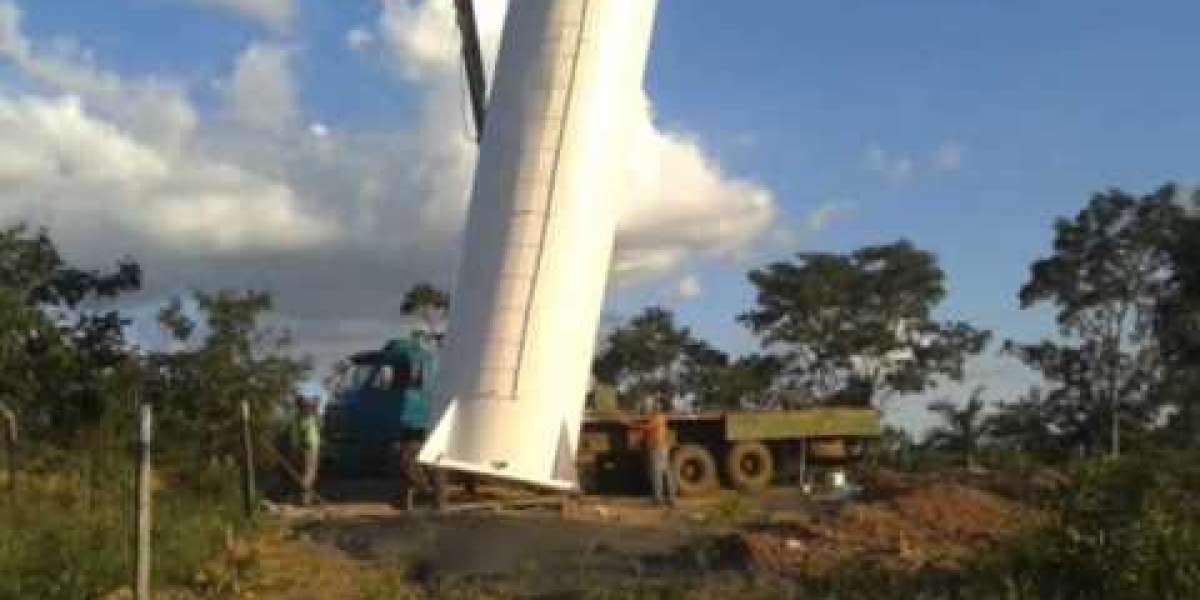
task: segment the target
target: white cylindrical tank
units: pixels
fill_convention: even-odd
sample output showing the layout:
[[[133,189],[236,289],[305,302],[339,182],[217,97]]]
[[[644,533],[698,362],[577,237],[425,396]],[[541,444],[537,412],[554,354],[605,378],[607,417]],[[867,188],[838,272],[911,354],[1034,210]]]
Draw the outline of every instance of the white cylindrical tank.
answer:
[[[465,248],[454,292],[441,380],[435,394],[437,422],[419,457],[424,464],[563,489],[575,488],[574,460],[616,226],[618,207],[625,189],[622,166],[633,116],[638,107],[657,0],[516,0],[511,2],[504,28],[465,231]]]

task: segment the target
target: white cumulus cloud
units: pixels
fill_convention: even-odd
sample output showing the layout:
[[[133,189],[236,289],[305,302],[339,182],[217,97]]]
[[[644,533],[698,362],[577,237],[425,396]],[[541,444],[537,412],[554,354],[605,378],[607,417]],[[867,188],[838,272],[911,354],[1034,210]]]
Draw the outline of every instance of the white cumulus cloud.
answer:
[[[690,274],[680,279],[676,284],[675,297],[686,302],[700,297],[703,291],[701,283],[697,276]]]
[[[234,68],[222,80],[221,104],[203,115],[195,108],[183,81],[117,73],[78,44],[51,44],[28,38],[21,28],[21,12],[12,1],[0,0],[0,58],[40,85],[36,96],[0,92],[0,186],[5,187],[0,222],[23,220],[49,226],[68,254],[88,264],[129,253],[143,262],[148,274],[146,302],[172,290],[223,286],[269,288],[277,294],[282,320],[295,328],[298,341],[322,363],[398,333],[400,300],[406,288],[423,279],[444,287],[451,283],[477,150],[466,128],[458,34],[450,1],[385,0],[376,33],[380,48],[422,99],[417,121],[407,130],[347,130],[305,114],[294,70],[305,42],[252,42],[234,60]],[[694,134],[655,126],[650,102],[642,98],[630,153],[631,193],[622,206],[615,268],[621,281],[674,277],[699,259],[728,256],[758,243],[777,220],[778,210],[772,191],[751,180],[730,176]],[[499,1],[477,3],[486,64],[494,64],[506,6]],[[699,281],[678,280],[682,298],[698,291]]]
[[[22,14],[17,5],[9,0],[0,0],[0,59],[7,59],[28,76],[44,84],[86,98],[93,110],[151,143],[164,148],[177,149],[193,132],[197,123],[197,117],[184,88],[172,82],[150,79],[127,81],[115,73],[97,67],[89,54],[68,43],[47,44],[37,48],[22,32]]]
[[[628,165],[632,192],[623,201],[614,268],[620,284],[677,270],[690,259],[700,256],[725,256],[754,243],[774,222],[778,211],[772,191],[755,182],[725,175],[715,157],[693,136],[683,132],[661,130],[654,122],[651,104],[643,93],[634,122]],[[427,0],[386,0],[380,29],[404,76],[425,84],[430,89],[426,121],[432,131],[462,131],[460,41],[452,3]],[[477,3],[480,38],[485,61],[493,65],[499,44],[507,2]],[[473,145],[436,141],[432,144],[448,160],[466,167],[454,170],[463,178],[454,184],[450,204],[462,210],[475,153]]]
[[[112,125],[87,118],[83,113],[79,97],[66,96],[54,101],[30,97],[0,100],[0,177],[0,182],[20,185],[43,181],[72,179],[135,186],[148,179],[166,177],[170,167],[158,153],[126,137]]]
[[[209,252],[242,251],[264,247],[292,249],[324,241],[334,234],[330,226],[300,211],[290,187],[262,178],[229,164],[193,158],[187,160],[167,155],[130,137],[112,125],[87,115],[78,96],[0,98],[0,183],[7,191],[0,216],[6,223],[21,220],[61,222],[68,228],[106,226],[164,248]]]
[[[876,141],[868,145],[865,157],[868,168],[876,173],[888,183],[895,185],[911,182],[921,176],[939,173],[945,174],[960,171],[966,147],[954,140],[945,140],[934,149],[928,161],[918,161],[908,154],[888,151]]]
[[[902,155],[894,155],[884,150],[882,146],[877,143],[872,143],[867,149],[867,159],[869,167],[890,183],[897,184],[910,180],[914,175],[916,167],[915,161],[910,157]]]
[[[367,30],[362,28],[353,28],[347,32],[345,40],[347,47],[353,50],[363,50],[374,42],[375,38],[374,34]]]
[[[20,30],[21,22],[21,15],[16,5],[10,2],[0,2],[0,54],[10,57],[24,56],[29,53],[28,43]]]
[[[212,7],[228,11],[257,22],[269,28],[280,32],[289,30],[293,24],[297,10],[297,0],[189,0],[195,4]]]
[[[382,36],[388,43],[402,73],[410,79],[431,83],[436,79],[445,84],[448,78],[460,76],[461,69],[459,65],[461,46],[461,40],[454,11],[453,2],[433,0],[383,0],[383,12],[380,23]],[[508,0],[493,0],[475,3],[476,18],[481,52],[487,64],[492,66],[498,52]]]
[[[238,58],[231,80],[228,85],[229,104],[238,123],[245,127],[278,134],[294,127],[299,120],[298,93],[292,74],[291,64],[293,50],[285,46],[269,43],[255,43],[246,48]]]
[[[933,166],[937,171],[950,172],[958,171],[962,165],[963,156],[965,149],[962,144],[951,140],[943,142],[934,152],[933,162]]]
[[[805,221],[805,229],[810,233],[819,233],[824,231],[833,223],[840,220],[848,218],[854,214],[854,207],[848,204],[839,202],[830,202],[819,206],[811,211],[808,215]]]
[[[459,48],[453,3],[404,0],[383,0],[384,11],[381,22],[383,33],[390,46],[403,74],[410,79],[419,80],[434,76],[446,76],[456,71]]]
[[[647,102],[636,125],[629,160],[632,192],[624,199],[617,239],[616,273],[623,276],[643,277],[676,269],[695,256],[726,257],[753,244],[774,224],[778,211],[772,192],[753,181],[726,176],[711,154],[707,153],[696,139],[682,134],[661,131],[653,126]]]

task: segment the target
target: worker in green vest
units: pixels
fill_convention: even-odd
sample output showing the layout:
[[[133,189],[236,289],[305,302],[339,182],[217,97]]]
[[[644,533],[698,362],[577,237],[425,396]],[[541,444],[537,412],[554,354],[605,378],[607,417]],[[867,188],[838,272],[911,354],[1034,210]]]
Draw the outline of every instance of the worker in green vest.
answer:
[[[292,447],[301,466],[301,502],[305,505],[312,505],[318,473],[321,438],[319,410],[320,398],[319,391],[308,389],[296,394],[296,408],[292,431]]]

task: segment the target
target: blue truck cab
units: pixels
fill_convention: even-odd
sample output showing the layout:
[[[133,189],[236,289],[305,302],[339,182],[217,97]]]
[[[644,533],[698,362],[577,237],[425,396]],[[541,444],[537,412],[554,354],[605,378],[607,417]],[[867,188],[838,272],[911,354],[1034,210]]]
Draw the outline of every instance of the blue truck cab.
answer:
[[[437,369],[435,355],[415,335],[410,339],[392,339],[379,350],[356,353],[348,358],[349,367],[337,383],[330,405],[326,408],[324,419],[323,461],[335,472],[350,474],[377,474],[387,469],[394,447],[404,441],[423,440],[430,426],[430,399]]]

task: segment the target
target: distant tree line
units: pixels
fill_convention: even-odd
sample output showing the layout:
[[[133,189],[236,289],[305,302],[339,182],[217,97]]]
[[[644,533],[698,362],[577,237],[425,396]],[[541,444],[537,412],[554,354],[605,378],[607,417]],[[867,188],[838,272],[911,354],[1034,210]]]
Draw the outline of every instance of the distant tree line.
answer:
[[[764,353],[732,358],[695,336],[689,328],[677,326],[670,310],[652,306],[608,334],[596,359],[595,374],[601,380],[615,385],[633,403],[648,392],[689,400],[697,408],[789,408],[817,404],[870,406],[898,394],[918,393],[936,387],[941,380],[962,381],[966,359],[983,351],[992,334],[961,321],[937,321],[932,314],[945,295],[945,276],[934,255],[903,239],[891,244],[866,247],[847,254],[801,253],[791,262],[776,262],[750,272],[748,276],[757,292],[756,305],[736,318],[761,340]]]
[[[1052,253],[1031,264],[1029,278],[1016,294],[1022,308],[1032,310],[1045,305],[1055,308],[1058,330],[1041,342],[1004,340],[999,349],[1041,373],[1044,382],[1018,397],[987,402],[981,386],[960,403],[944,397],[929,407],[942,423],[932,431],[924,447],[959,454],[969,464],[982,446],[1003,447],[1046,456],[1111,453],[1151,437],[1196,445],[1200,424],[1200,213],[1200,197],[1170,184],[1140,197],[1115,189],[1096,194],[1076,216],[1055,221]],[[946,295],[946,277],[935,255],[903,239],[846,253],[808,252],[749,271],[748,279],[756,292],[755,304],[735,318],[761,342],[762,352],[733,357],[709,344],[662,306],[646,307],[603,337],[592,370],[597,381],[617,387],[623,408],[635,409],[649,396],[670,398],[696,409],[787,408],[816,405],[882,406],[889,398],[929,392],[946,382],[964,382],[966,362],[987,350],[993,333],[964,321],[942,321],[933,316]],[[424,282],[407,293],[401,312],[416,319],[417,329],[440,341],[449,303],[448,294]],[[898,447],[915,443],[896,430],[890,443]]]
[[[1200,196],[1170,184],[1140,197],[1115,189],[1096,194],[1074,217],[1056,220],[1051,254],[1036,260],[1017,296],[1023,308],[1053,307],[1058,327],[1040,342],[1005,340],[1000,350],[1042,373],[1043,384],[1018,397],[985,404],[980,389],[964,404],[946,400],[931,407],[945,425],[931,436],[930,445],[971,453],[983,443],[1051,455],[1112,453],[1156,439],[1195,446],[1200,427]],[[258,418],[269,420],[310,365],[291,356],[289,335],[263,325],[273,305],[270,295],[257,291],[194,292],[190,317],[181,298],[164,305],[158,322],[175,342],[170,349],[138,347],[127,338],[129,319],[114,302],[140,289],[145,274],[135,260],[118,260],[109,270],[83,269],[68,263],[45,231],[18,226],[0,231],[0,393],[33,438],[67,446],[86,445],[124,425],[134,394],[149,395],[160,405],[163,425],[211,455],[235,449],[237,402],[250,398]],[[606,333],[593,364],[596,379],[616,386],[627,408],[649,395],[681,399],[696,408],[788,408],[816,404],[876,405],[895,396],[927,392],[948,381],[963,381],[965,361],[985,351],[993,334],[968,322],[936,320],[934,313],[946,295],[946,278],[934,254],[903,240],[844,253],[802,253],[748,272],[756,294],[754,305],[735,318],[761,341],[762,352],[735,358],[705,342],[664,307],[650,307]],[[450,298],[428,282],[411,289],[401,307],[432,340],[440,341]]]
[[[1028,280],[1016,294],[1022,308],[1054,307],[1058,329],[1041,342],[1005,340],[999,350],[1038,371],[1045,382],[1019,397],[988,404],[980,387],[963,403],[943,399],[930,407],[943,423],[931,433],[927,446],[962,453],[968,463],[981,445],[993,445],[1051,456],[1111,454],[1152,439],[1194,445],[1200,441],[1200,194],[1170,184],[1141,197],[1115,189],[1096,194],[1076,216],[1056,220],[1051,254],[1032,263]],[[763,352],[733,359],[679,325],[667,308],[650,307],[609,332],[594,363],[596,377],[617,387],[630,407],[648,393],[688,399],[697,408],[785,408],[808,404],[879,405],[890,397],[933,391],[940,383],[964,380],[964,363],[987,349],[992,333],[963,321],[939,321],[932,316],[945,295],[945,276],[933,254],[904,240],[845,253],[806,253],[750,271],[748,277],[757,292],[755,305],[736,318],[761,341]]]
[[[273,307],[269,294],[257,291],[194,292],[195,315],[189,317],[180,298],[161,307],[159,325],[175,342],[170,349],[139,346],[129,336],[130,318],[114,306],[121,297],[141,290],[144,274],[139,264],[130,259],[119,260],[110,270],[86,270],[68,263],[46,231],[19,225],[0,231],[0,395],[16,414],[24,439],[66,451],[125,447],[132,434],[134,403],[142,399],[155,402],[160,439],[169,440],[161,450],[216,460],[237,452],[239,402],[249,400],[264,436],[272,434],[269,425],[296,384],[309,370],[308,362],[291,357],[288,334],[264,326],[263,319]]]

